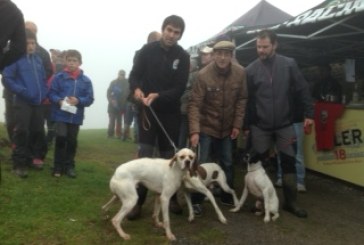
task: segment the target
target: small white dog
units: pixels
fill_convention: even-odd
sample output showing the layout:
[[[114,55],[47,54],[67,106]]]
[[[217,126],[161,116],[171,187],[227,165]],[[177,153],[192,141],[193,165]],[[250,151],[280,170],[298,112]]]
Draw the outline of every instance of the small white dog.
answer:
[[[248,171],[245,177],[245,184],[241,198],[238,205],[233,209],[229,210],[232,212],[236,212],[240,210],[245,201],[247,197],[249,192],[259,199],[256,202],[256,207],[258,208],[262,206],[260,201],[264,201],[264,210],[265,214],[264,221],[266,223],[270,221],[271,217],[270,215],[273,214],[272,219],[274,222],[279,216],[279,200],[277,196],[276,191],[270,179],[267,175],[264,169],[260,160],[250,159],[248,156]]]
[[[112,218],[111,222],[121,237],[126,240],[130,239],[130,235],[124,232],[121,226],[121,223],[126,215],[130,212],[137,202],[138,196],[136,188],[139,182],[149,189],[159,194],[156,198],[153,215],[155,223],[158,227],[164,227],[169,240],[176,240],[176,239],[170,228],[169,211],[169,202],[171,197],[181,186],[183,177],[195,161],[195,153],[189,149],[185,148],[178,151],[172,159],[150,158],[141,158],[127,162],[119,166],[116,170],[110,181],[110,190],[114,194],[110,201],[101,208],[106,212],[110,206],[118,197],[122,203],[120,211]],[[160,209],[162,209],[163,223],[159,222],[159,217]]]
[[[227,222],[221,211],[216,203],[215,199],[211,192],[207,187],[208,186],[213,183],[218,183],[225,192],[230,193],[233,197],[235,207],[238,205],[238,200],[236,196],[235,191],[228,186],[225,173],[219,165],[215,163],[204,163],[200,165],[192,167],[192,171],[187,172],[183,179],[185,188],[195,190],[207,196],[210,201],[214,207],[220,221],[225,224]],[[190,195],[186,195],[186,201],[189,209],[192,209]],[[194,213],[190,212],[189,222],[194,219]]]

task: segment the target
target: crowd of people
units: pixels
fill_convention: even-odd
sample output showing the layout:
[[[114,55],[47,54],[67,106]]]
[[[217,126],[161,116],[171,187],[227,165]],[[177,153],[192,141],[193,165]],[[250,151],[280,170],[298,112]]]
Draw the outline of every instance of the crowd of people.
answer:
[[[302,151],[297,151],[296,146],[303,138],[298,138],[300,130],[313,124],[313,103],[308,84],[298,67],[294,59],[276,53],[277,37],[273,31],[263,30],[258,33],[256,43],[258,58],[245,68],[234,58],[235,46],[231,40],[219,40],[214,45],[201,48],[198,59],[191,59],[189,54],[178,44],[185,30],[185,22],[180,16],[170,15],[162,22],[161,33],[153,32],[148,36],[148,41],[135,55],[131,72],[127,80],[125,70],[119,70],[116,79],[111,82],[107,92],[109,121],[107,137],[130,140],[130,126],[134,120],[134,138],[138,144],[138,157],[153,157],[172,158],[178,148],[189,147],[199,150],[199,163],[215,161],[221,165],[226,175],[229,186],[234,188],[233,145],[238,136],[244,134],[249,140],[249,148],[263,160],[268,159],[272,148],[277,152],[281,168],[279,178],[284,194],[284,209],[298,217],[307,217],[307,212],[297,205],[297,184],[304,185],[303,178],[296,176],[297,162],[303,166]],[[94,100],[92,82],[80,68],[82,61],[81,52],[72,49],[67,51],[51,50],[53,65],[47,51],[43,49],[36,38],[37,28],[34,23],[24,22],[20,13],[14,21],[14,31],[4,39],[1,33],[1,50],[10,42],[9,51],[0,56],[2,79],[5,88],[6,120],[9,137],[13,145],[12,156],[14,171],[19,177],[26,177],[29,166],[41,169],[49,145],[55,137],[54,163],[53,176],[58,177],[64,174],[72,178],[76,177],[75,166],[75,157],[77,149],[77,136],[84,117],[84,108],[90,106]],[[140,183],[138,189],[139,201],[127,218],[136,220],[140,215],[148,190]],[[195,214],[201,214],[203,197],[196,194],[192,199]],[[170,207],[171,211],[178,214],[182,212],[176,194],[171,198]],[[221,202],[228,205],[233,205],[231,194],[221,192],[220,196]],[[45,117],[49,120],[47,138],[44,127]],[[295,121],[294,111],[302,111]],[[12,3],[6,0],[1,0],[0,11],[4,2]],[[9,17],[1,13],[1,18]],[[23,37],[26,42],[20,42]]]

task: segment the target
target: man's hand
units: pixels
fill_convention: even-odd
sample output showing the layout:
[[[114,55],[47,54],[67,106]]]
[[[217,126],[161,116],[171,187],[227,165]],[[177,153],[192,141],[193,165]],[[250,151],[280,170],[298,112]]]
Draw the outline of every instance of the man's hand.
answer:
[[[199,142],[199,134],[197,133],[195,133],[191,135],[190,138],[191,147],[197,147],[197,146]]]
[[[134,90],[134,99],[142,101],[144,97],[144,95],[143,91],[139,88],[138,88]]]
[[[158,93],[150,93],[147,97],[142,99],[142,100],[144,104],[144,105],[149,106],[150,106],[153,101],[160,96],[159,95]]]
[[[314,124],[314,120],[309,118],[305,118],[304,121],[304,127],[310,127]]]
[[[240,130],[236,128],[233,128],[230,136],[232,140],[233,139],[236,139],[238,136],[240,132]]]
[[[79,101],[76,97],[72,96],[68,97],[67,96],[67,101],[70,105],[74,105],[74,106],[78,104],[79,102]]]

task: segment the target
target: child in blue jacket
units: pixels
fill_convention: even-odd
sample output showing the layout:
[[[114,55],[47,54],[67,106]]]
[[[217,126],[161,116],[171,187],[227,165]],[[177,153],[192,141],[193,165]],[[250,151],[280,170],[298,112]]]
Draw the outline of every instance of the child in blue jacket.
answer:
[[[32,165],[32,159],[37,152],[34,152],[34,145],[39,145],[44,138],[44,123],[43,110],[41,105],[42,101],[46,98],[48,90],[46,84],[46,77],[41,58],[35,54],[36,46],[36,35],[30,31],[26,30],[27,53],[16,62],[6,67],[3,71],[3,82],[5,87],[14,94],[12,104],[14,111],[15,125],[12,139],[13,147],[12,156],[14,173],[23,178],[28,177],[28,167]],[[30,142],[30,136],[35,141]]]
[[[54,162],[53,177],[60,177],[63,173],[72,178],[76,178],[75,167],[75,158],[77,147],[77,137],[80,125],[83,123],[85,106],[86,107],[90,106],[94,100],[93,88],[91,80],[83,74],[83,71],[79,68],[82,63],[82,57],[79,51],[75,50],[67,50],[65,56],[66,62],[66,66],[64,70],[56,74],[52,80],[49,95],[50,100],[52,103],[51,118],[55,123],[56,136],[54,154]]]

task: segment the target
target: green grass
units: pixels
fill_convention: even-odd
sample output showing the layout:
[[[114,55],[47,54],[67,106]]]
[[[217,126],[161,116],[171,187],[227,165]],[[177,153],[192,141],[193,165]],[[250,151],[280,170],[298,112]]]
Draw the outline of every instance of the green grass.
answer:
[[[72,179],[67,177],[55,178],[51,176],[53,153],[52,149],[48,154],[45,167],[42,171],[30,170],[28,178],[22,179],[16,176],[11,172],[10,153],[10,148],[1,148],[2,181],[0,187],[0,244],[4,245],[31,244],[75,244],[79,245],[90,244],[169,244],[164,234],[164,230],[153,226],[151,221],[152,205],[152,199],[150,194],[147,201],[149,205],[144,205],[142,219],[133,222],[125,221],[123,228],[131,235],[132,240],[124,242],[118,235],[111,223],[101,211],[100,207],[110,199],[111,195],[109,188],[109,180],[114,170],[119,164],[135,157],[136,145],[130,142],[124,142],[114,139],[107,139],[105,130],[82,130],[79,135],[78,151],[76,157],[76,165],[77,179]],[[171,227],[177,238],[188,237],[189,242],[194,241],[200,244],[217,244],[224,240],[223,233],[211,225],[208,220],[203,224],[188,224],[186,210],[183,216],[178,216],[171,214]],[[115,204],[109,212],[109,216],[114,216],[120,206]],[[6,137],[4,126],[0,124],[0,137]]]

